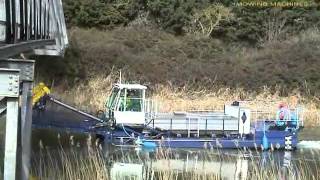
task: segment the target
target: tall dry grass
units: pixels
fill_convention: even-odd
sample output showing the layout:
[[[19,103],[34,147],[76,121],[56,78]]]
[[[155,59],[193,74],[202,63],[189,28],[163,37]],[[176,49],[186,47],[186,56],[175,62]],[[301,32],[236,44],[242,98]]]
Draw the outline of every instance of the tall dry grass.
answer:
[[[237,89],[225,88],[189,90],[187,87],[177,89],[169,84],[167,85],[161,85],[149,86],[150,89],[148,93],[150,99],[155,100],[158,104],[158,111],[161,112],[186,111],[201,110],[218,110],[222,111],[225,104],[230,104],[234,101],[240,101],[245,106],[249,107],[254,112],[259,112],[257,113],[253,113],[253,119],[264,118],[274,118],[279,103],[284,102],[288,104],[291,109],[299,106],[303,108],[302,118],[303,117],[305,126],[320,126],[320,109],[318,105],[318,99],[315,97],[304,97],[297,91],[291,93],[285,97],[279,95],[279,91],[274,92],[270,89],[266,87],[258,93],[245,91],[244,89],[238,88]],[[83,110],[93,113],[97,112],[99,110],[104,110],[107,98],[111,91],[112,85],[116,81],[118,74],[116,73],[112,73],[106,76],[99,76],[90,80],[86,83],[82,83],[72,88],[65,91],[60,87],[54,87],[54,91],[56,95],[65,101],[73,104]]]
[[[112,168],[115,163],[134,164],[138,164],[142,165],[143,180],[155,179],[164,180],[178,179],[201,180],[207,180],[224,179],[231,176],[225,173],[234,173],[234,179],[252,179],[259,180],[270,179],[274,180],[279,179],[290,179],[303,180],[308,179],[313,180],[319,177],[319,168],[320,162],[319,155],[320,151],[310,151],[313,158],[295,157],[283,157],[287,160],[283,160],[272,153],[268,151],[263,152],[252,150],[239,150],[234,152],[228,153],[213,149],[209,150],[179,151],[175,151],[171,149],[157,149],[152,152],[141,150],[135,151],[125,148],[105,149],[96,144],[91,144],[92,140],[89,135],[87,146],[80,148],[73,146],[69,149],[65,149],[62,145],[57,149],[51,149],[43,147],[40,142],[40,152],[36,153],[35,155],[31,173],[34,179],[85,180],[93,179],[102,180],[110,180],[112,175]],[[118,172],[116,180],[142,180],[135,177],[119,177],[127,172],[122,168],[123,174]],[[207,166],[217,164],[221,168],[231,167],[223,165],[230,163],[236,166],[235,172],[231,169],[220,169],[217,167],[209,167]],[[187,153],[189,159],[183,159],[185,153]],[[197,169],[202,166],[204,169]],[[291,153],[286,152],[291,156]]]
[[[91,135],[88,139],[88,144],[85,149],[81,149],[75,146],[71,149],[65,149],[60,143],[60,147],[53,150],[42,145],[41,141],[39,142],[40,146],[40,151],[33,154],[34,158],[32,166],[31,172],[33,179],[64,180],[87,180],[91,179],[102,180],[106,180],[110,179],[108,175],[107,160],[103,156],[100,146],[92,146],[91,141]],[[73,142],[70,142],[71,146]],[[72,138],[69,139],[72,141]]]

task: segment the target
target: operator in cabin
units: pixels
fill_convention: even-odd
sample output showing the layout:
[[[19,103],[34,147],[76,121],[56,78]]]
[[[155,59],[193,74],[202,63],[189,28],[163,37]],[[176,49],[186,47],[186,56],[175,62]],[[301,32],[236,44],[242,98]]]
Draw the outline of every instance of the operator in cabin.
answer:
[[[126,111],[133,111],[134,108],[133,103],[134,99],[132,98],[134,98],[134,94],[133,90],[129,90],[127,91],[126,104]]]
[[[128,111],[132,111],[139,112],[141,111],[142,104],[141,106],[141,99],[139,93],[141,93],[137,90],[128,90],[127,101],[129,100],[127,107],[128,107]]]
[[[138,96],[135,94],[137,94],[136,90],[127,90],[126,97],[127,98],[124,98],[124,94],[121,95],[120,102],[121,100],[120,109],[122,111],[141,111],[141,108]]]

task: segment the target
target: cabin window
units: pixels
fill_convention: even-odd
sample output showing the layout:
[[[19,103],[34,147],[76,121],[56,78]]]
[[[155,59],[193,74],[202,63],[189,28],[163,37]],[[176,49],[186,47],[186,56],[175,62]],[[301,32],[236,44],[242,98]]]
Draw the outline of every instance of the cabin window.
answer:
[[[120,102],[119,111],[125,111],[140,112],[142,111],[143,97],[143,95],[142,90],[132,89],[122,89],[120,95]]]
[[[112,92],[108,101],[107,106],[108,109],[114,109],[115,105],[116,107],[116,101],[118,100],[116,100],[120,90],[117,88],[113,88]]]

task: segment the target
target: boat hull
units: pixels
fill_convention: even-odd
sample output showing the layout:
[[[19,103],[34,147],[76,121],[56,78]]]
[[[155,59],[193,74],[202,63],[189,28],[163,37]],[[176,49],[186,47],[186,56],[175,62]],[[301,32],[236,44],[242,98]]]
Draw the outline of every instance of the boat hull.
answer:
[[[241,149],[245,148],[252,149],[283,149],[292,150],[296,149],[298,141],[296,133],[285,131],[269,131],[265,133],[267,140],[267,148],[264,144],[263,140],[264,132],[256,132],[244,138],[196,138],[192,138],[162,137],[158,139],[154,139],[147,137],[142,137],[141,141],[149,144],[152,143],[157,147],[174,148],[201,148],[210,149],[214,148],[225,149]],[[134,141],[134,137],[122,136],[122,132],[112,132],[114,133],[109,133],[107,139],[112,139],[112,142],[118,145],[133,145]],[[141,143],[141,146],[144,146],[144,143]],[[109,136],[113,134],[112,138]]]

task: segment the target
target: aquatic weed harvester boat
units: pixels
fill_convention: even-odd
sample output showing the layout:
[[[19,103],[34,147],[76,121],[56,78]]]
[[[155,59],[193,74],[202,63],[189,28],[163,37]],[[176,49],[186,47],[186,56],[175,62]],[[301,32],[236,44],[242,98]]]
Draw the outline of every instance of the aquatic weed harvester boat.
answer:
[[[230,105],[225,105],[223,112],[200,111],[163,113],[157,112],[156,104],[152,101],[146,98],[146,93],[147,87],[139,84],[123,84],[119,83],[114,85],[106,104],[105,110],[101,112],[99,118],[93,116],[61,102],[53,97],[50,93],[49,89],[42,84],[35,88],[34,95],[34,103],[33,124],[35,128],[49,128],[62,129],[70,131],[94,133],[105,141],[113,144],[117,146],[139,146],[147,148],[163,147],[178,148],[235,148],[280,149],[293,150],[297,148],[299,130],[303,125],[302,108],[290,109],[283,104],[280,106],[275,119],[252,120],[251,111],[249,108],[242,106],[240,102],[235,102]]]

